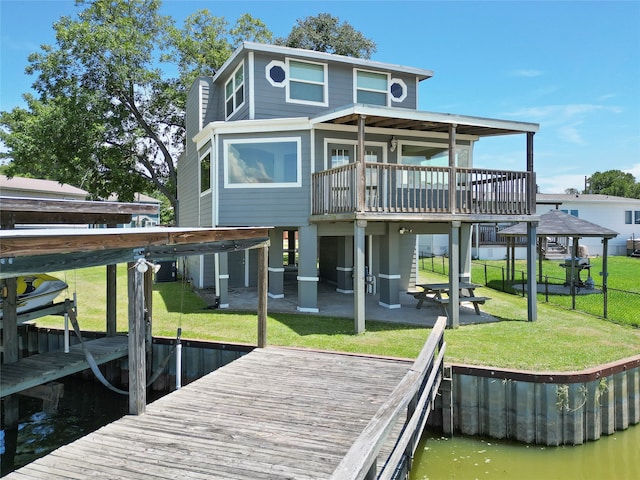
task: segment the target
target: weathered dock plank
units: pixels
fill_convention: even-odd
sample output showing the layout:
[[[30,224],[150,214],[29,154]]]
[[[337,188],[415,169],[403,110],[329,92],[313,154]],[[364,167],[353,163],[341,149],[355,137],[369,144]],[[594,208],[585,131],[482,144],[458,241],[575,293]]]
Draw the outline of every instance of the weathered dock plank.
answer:
[[[51,478],[187,479],[316,479],[329,478],[356,439],[410,368],[412,362],[270,347],[256,350],[202,378],[148,405],[143,416],[127,416],[8,475],[6,479]]]
[[[81,344],[77,344],[70,347],[69,352],[59,351],[54,351],[30,356],[13,363],[2,364],[0,379],[0,396],[3,397],[88,369],[89,367]],[[126,356],[128,352],[128,340],[126,336],[114,336],[101,338],[84,342],[86,346],[98,365]]]

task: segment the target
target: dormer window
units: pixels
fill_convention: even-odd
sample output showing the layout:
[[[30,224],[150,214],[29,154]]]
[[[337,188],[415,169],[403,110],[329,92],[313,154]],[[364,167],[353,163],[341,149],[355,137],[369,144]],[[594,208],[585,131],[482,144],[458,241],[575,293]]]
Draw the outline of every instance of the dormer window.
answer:
[[[229,80],[225,83],[225,106],[226,118],[230,117],[240,107],[244,104],[244,70],[242,62],[236,69]]]
[[[356,70],[354,82],[354,102],[373,105],[385,106],[389,106],[389,101],[399,103],[406,99],[408,90],[406,84],[402,79],[390,78],[388,74],[376,72],[360,70]]]
[[[322,105],[327,105],[327,69],[326,65],[317,63],[306,62],[295,60],[288,60],[288,85],[287,100],[291,102],[298,103]]]
[[[389,76],[386,74],[360,70],[356,70],[355,93],[355,103],[360,103],[373,105],[388,106]]]

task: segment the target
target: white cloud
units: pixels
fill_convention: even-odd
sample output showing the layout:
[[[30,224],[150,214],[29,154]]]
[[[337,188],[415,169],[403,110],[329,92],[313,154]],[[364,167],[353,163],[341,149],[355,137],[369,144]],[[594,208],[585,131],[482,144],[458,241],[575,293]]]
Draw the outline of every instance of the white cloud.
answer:
[[[537,77],[542,75],[543,73],[542,71],[533,69],[518,69],[520,70],[515,70],[511,72],[510,73],[511,76],[524,77]]]
[[[636,181],[636,182],[640,181],[640,163],[635,163],[631,168],[623,170],[626,173],[630,173],[635,177]]]
[[[552,175],[547,176],[539,174],[536,179],[537,184],[541,193],[553,194],[564,193],[566,189],[573,188],[577,189],[581,192],[584,188],[584,175],[580,174]]]

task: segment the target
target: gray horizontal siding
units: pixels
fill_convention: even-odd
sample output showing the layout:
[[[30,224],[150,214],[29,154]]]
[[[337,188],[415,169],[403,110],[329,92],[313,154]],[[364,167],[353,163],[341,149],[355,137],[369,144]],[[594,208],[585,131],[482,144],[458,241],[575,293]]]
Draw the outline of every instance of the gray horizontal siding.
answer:
[[[310,187],[311,183],[309,159],[310,143],[308,130],[300,132],[288,132],[269,135],[261,134],[257,137],[297,136],[301,138],[302,166],[302,187],[274,188],[224,188],[223,145],[222,138],[220,142],[218,169],[219,186],[219,226],[289,226],[306,225],[311,211]],[[247,138],[247,136],[236,136],[232,138]]]
[[[255,90],[254,95],[256,119],[278,118],[285,117],[314,116],[328,110],[332,110],[354,103],[353,94],[353,68],[343,64],[329,64],[328,69],[329,82],[328,87],[329,95],[327,107],[292,103],[286,103],[286,88],[272,86],[266,78],[266,67],[272,60],[285,61],[285,56],[267,56],[263,54],[255,54],[254,80]],[[392,102],[391,107],[417,109],[417,93],[415,77],[410,75],[399,75],[393,72],[392,77],[402,79],[407,87],[407,98],[401,103]]]

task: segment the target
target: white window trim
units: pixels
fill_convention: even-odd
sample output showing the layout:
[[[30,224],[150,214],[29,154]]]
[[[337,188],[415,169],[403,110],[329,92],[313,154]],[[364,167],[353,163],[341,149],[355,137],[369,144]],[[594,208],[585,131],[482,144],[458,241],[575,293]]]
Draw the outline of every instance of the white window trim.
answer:
[[[391,81],[390,74],[383,72],[373,70],[361,69],[354,69],[353,74],[353,102],[358,104],[358,91],[365,91],[377,93],[384,93],[386,96],[386,102],[384,106],[390,106],[390,91]],[[363,72],[370,73],[387,77],[387,86],[386,90],[378,90],[363,88],[359,88],[357,83],[358,77],[358,72]]]
[[[408,94],[407,90],[407,86],[405,82],[401,79],[396,78],[392,78],[389,82],[388,92],[389,98],[391,102],[400,103],[406,99]],[[394,97],[391,92],[391,88],[394,83],[400,84],[403,89],[403,94],[401,97],[397,98]]]
[[[324,170],[328,170],[330,167],[328,166],[330,160],[328,151],[329,147],[329,144],[346,145],[354,146],[355,161],[357,160],[358,152],[357,148],[358,144],[358,140],[324,137],[324,144],[323,154],[324,164]],[[384,142],[371,141],[373,142],[366,141],[365,144],[365,151],[367,147],[382,147],[382,163],[388,163],[388,144]]]
[[[328,106],[328,66],[326,63],[314,62],[292,58],[286,58],[286,71],[286,101],[290,103],[321,106]],[[314,82],[302,81],[291,78],[290,69],[290,63],[291,61],[299,63],[318,65],[323,67],[324,82],[323,83],[323,102],[318,102],[291,98],[290,93],[290,84],[291,80],[302,83],[307,83],[315,85],[321,85],[320,83]]]
[[[251,137],[253,138],[233,139],[223,139],[223,146],[224,180],[224,188],[231,189],[244,189],[267,188],[298,188],[302,186],[302,160],[301,137],[269,137],[261,138]],[[228,152],[228,148],[229,144],[244,144],[267,143],[283,143],[286,142],[296,142],[297,158],[297,171],[296,182],[262,183],[229,183]]]
[[[198,156],[198,188],[201,197],[210,194],[212,190],[213,180],[213,166],[212,151],[209,147],[203,154]],[[209,189],[201,191],[202,181],[202,160],[209,154]]]
[[[278,60],[274,60],[269,62],[265,68],[265,76],[268,82],[273,86],[279,88],[283,88],[287,86],[288,78],[287,65],[283,62]],[[271,68],[276,67],[280,67],[284,70],[285,74],[285,79],[281,82],[276,82],[271,78],[270,73]]]
[[[246,100],[247,93],[246,82],[246,72],[244,69],[244,62],[240,62],[240,64],[234,70],[230,76],[224,84],[224,90],[225,118],[228,119],[234,115],[245,104]],[[244,87],[244,90],[242,102],[238,105],[236,105],[236,93],[240,85],[235,85],[235,76],[239,69],[243,68],[243,80],[241,85]],[[226,87],[229,82],[233,82],[233,89],[232,96],[234,107],[232,112],[228,112],[227,109],[228,98],[226,92]]]

